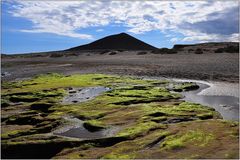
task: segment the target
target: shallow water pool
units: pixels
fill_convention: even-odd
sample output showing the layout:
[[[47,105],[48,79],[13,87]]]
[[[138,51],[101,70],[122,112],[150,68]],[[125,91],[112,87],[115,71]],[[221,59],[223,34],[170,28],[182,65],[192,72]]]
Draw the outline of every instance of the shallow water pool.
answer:
[[[223,119],[230,120],[238,120],[239,118],[239,98],[233,96],[215,95],[206,95],[198,94],[211,86],[201,83],[196,83],[199,85],[199,89],[192,91],[182,92],[180,93],[184,96],[183,100],[190,102],[198,103],[204,105],[211,107],[212,107],[222,115]]]

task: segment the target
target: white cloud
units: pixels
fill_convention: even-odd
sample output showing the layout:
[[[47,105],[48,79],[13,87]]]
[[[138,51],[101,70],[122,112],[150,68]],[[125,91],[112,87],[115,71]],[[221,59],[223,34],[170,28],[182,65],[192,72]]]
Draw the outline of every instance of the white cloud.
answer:
[[[105,30],[101,29],[97,29],[96,32],[103,32]]]
[[[79,33],[75,30],[79,30],[90,27],[103,27],[113,23],[127,27],[127,31],[137,34],[140,34],[154,30],[158,30],[167,34],[167,31],[183,34],[183,41],[213,41],[217,40],[221,41],[226,40],[236,40],[238,36],[238,32],[226,35],[222,35],[222,33],[209,33],[207,34],[198,27],[198,29],[194,28],[186,28],[183,24],[196,24],[200,23],[204,28],[208,21],[217,22],[221,19],[221,14],[238,7],[238,1],[14,1],[16,2],[12,5],[13,9],[9,11],[13,16],[25,18],[29,20],[33,23],[33,27],[30,29],[20,30],[24,32],[40,33],[44,32],[85,39],[89,39],[93,38],[91,35]],[[173,36],[170,41],[176,41]],[[229,24],[232,25],[239,25],[237,24]]]
[[[171,38],[170,41],[175,44],[175,43],[181,39],[178,38]]]
[[[239,40],[239,33],[229,34],[231,35],[214,34],[210,34],[198,32],[196,31],[197,32],[191,31],[183,31],[185,36],[186,37],[181,40],[184,42],[193,42],[193,41],[202,43],[207,42],[220,42],[224,41],[229,42],[238,42]]]
[[[54,31],[46,30],[39,29],[35,29],[33,30],[20,30],[21,32],[34,33],[47,33],[45,32],[49,33],[53,33],[59,35],[72,37],[76,38],[85,39],[93,39],[93,38],[92,36],[87,34],[82,34],[76,33],[69,31],[71,32],[57,32],[53,30]]]

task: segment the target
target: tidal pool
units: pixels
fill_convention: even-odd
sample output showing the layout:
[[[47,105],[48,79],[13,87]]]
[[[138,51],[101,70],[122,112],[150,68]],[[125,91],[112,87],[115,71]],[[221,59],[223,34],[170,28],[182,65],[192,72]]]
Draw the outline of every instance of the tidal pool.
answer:
[[[76,118],[70,117],[65,117],[64,119],[69,123],[59,128],[53,132],[53,134],[68,137],[75,138],[79,138],[83,140],[97,139],[102,138],[111,137],[120,129],[116,127],[111,127],[102,129],[97,131],[90,131],[84,127],[84,121],[80,120]]]
[[[191,91],[182,92],[178,92],[184,96],[183,100],[190,102],[197,103],[208,106],[213,108],[217,111],[222,115],[223,119],[230,120],[238,121],[239,119],[239,84],[235,83],[221,82],[210,82],[198,80],[184,79],[169,78],[157,77],[143,77],[143,79],[154,79],[163,80],[163,79],[175,82],[193,82],[197,83],[198,86],[199,84],[199,89]]]
[[[68,104],[84,102],[90,100],[94,98],[102,93],[110,90],[110,88],[98,86],[99,87],[95,87],[79,88],[68,88],[68,95],[65,96],[62,101],[62,104]]]
[[[239,118],[239,98],[233,96],[215,95],[202,95],[198,93],[200,93],[211,86],[201,83],[197,83],[198,86],[199,84],[199,89],[192,91],[182,92],[180,93],[184,96],[183,100],[191,102],[198,103],[211,107],[212,107],[222,115],[223,119],[230,120],[238,120]]]
[[[57,135],[59,135],[69,137],[84,139],[96,139],[109,137],[113,136],[116,130],[115,128],[103,129],[99,131],[91,132],[86,129],[82,126],[81,127],[75,128],[70,129],[65,132],[56,134]]]

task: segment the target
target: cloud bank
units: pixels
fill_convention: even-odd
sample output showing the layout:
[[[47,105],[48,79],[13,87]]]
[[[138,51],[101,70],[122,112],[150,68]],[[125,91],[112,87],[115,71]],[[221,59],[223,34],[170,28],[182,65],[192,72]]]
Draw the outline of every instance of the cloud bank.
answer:
[[[144,33],[157,30],[169,37],[169,33],[173,34],[181,34],[183,38],[169,38],[173,42],[178,41],[187,42],[195,41],[199,42],[218,41],[238,41],[239,29],[239,24],[238,1],[13,1],[9,13],[13,15],[11,16],[24,18],[34,23],[31,29],[20,30],[23,32],[40,33],[51,33],[59,35],[85,39],[91,39],[94,37],[88,34],[80,33],[81,29],[92,27],[99,27],[103,28],[109,25],[117,24],[118,25],[124,27],[125,31],[137,34],[144,34]]]

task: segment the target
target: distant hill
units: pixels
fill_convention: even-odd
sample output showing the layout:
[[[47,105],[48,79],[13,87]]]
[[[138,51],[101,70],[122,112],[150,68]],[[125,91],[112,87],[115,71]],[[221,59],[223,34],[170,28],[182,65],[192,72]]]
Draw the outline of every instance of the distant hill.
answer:
[[[173,49],[179,49],[189,47],[220,47],[233,46],[237,46],[240,44],[237,42],[206,42],[208,43],[204,43],[190,44],[175,44],[173,47]]]
[[[90,50],[107,50],[105,49],[114,50],[153,50],[157,49],[157,48],[146,43],[131,36],[125,33],[122,33],[118,34],[105,37],[88,44],[79,46],[77,47],[71,48],[65,51],[73,51]]]
[[[191,44],[178,44],[174,45],[173,49],[181,52],[194,53],[228,53],[239,53],[239,43],[237,42],[206,42],[208,43]]]

